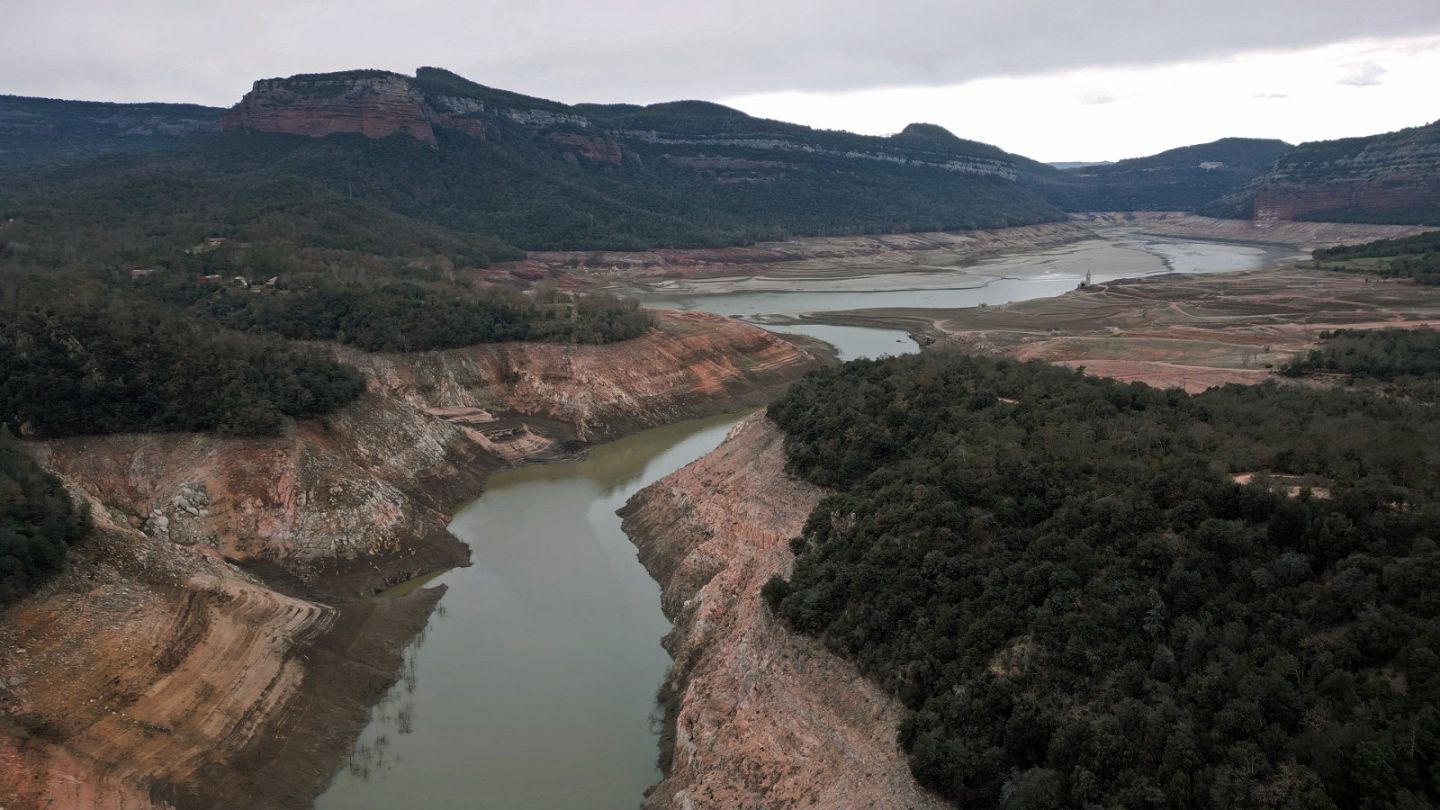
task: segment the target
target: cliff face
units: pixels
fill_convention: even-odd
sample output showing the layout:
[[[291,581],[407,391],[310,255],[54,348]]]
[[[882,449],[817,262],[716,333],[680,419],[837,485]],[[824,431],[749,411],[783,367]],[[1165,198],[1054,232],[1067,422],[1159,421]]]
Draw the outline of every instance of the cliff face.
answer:
[[[756,172],[798,167],[782,158],[808,156],[938,170],[943,172],[1017,179],[1016,158],[985,144],[965,141],[934,125],[912,125],[894,138],[878,138],[818,131],[751,118],[735,110],[703,102],[677,102],[640,108],[627,105],[588,105],[574,107],[484,87],[442,70],[421,67],[415,77],[370,70],[259,80],[240,102],[221,117],[225,130],[276,132],[320,137],[341,133],[357,133],[373,139],[401,133],[436,147],[436,128],[453,129],[484,137],[485,132],[518,127],[561,149],[570,162],[620,166],[627,152],[654,146],[673,164],[731,179],[753,178]],[[723,152],[735,149],[776,154],[783,160],[761,161],[724,156]],[[694,154],[674,156],[665,153],[676,150]]]
[[[297,424],[285,437],[243,440],[194,435],[96,437],[32,444],[36,457],[90,504],[98,527],[57,582],[0,615],[0,807],[193,807],[305,807],[347,752],[369,704],[395,679],[401,646],[422,626],[439,593],[429,589],[396,600],[355,598],[423,570],[465,562],[469,552],[445,531],[449,506],[478,492],[485,474],[503,465],[566,455],[578,439],[591,440],[758,400],[819,361],[758,328],[708,315],[662,315],[651,334],[625,343],[588,347],[525,345],[482,346],[420,355],[359,355],[371,389],[359,402],[322,422]]]
[[[1272,168],[1258,177],[1247,188],[1210,206],[1216,211],[1251,218],[1260,223],[1295,221],[1321,221],[1408,224],[1440,224],[1440,122],[1426,126],[1375,136],[1302,144],[1280,158]]]
[[[639,549],[641,560],[661,584],[664,608],[676,626],[664,642],[675,661],[661,695],[668,704],[668,730],[662,754],[666,776],[646,796],[646,808],[817,807],[924,808],[945,806],[915,784],[895,739],[902,709],[854,668],[812,640],[787,632],[763,604],[758,592],[770,575],[787,574],[794,560],[787,545],[824,493],[784,474],[783,436],[761,413],[740,422],[717,450],[637,494],[622,511],[625,529]]]
[[[347,730],[362,722],[366,706],[387,689],[400,658],[395,650],[422,627],[440,592],[335,607],[280,593],[210,553],[138,532],[98,501],[90,500],[97,528],[94,536],[75,552],[61,580],[7,612],[0,626],[0,679],[9,686],[0,695],[0,798],[6,808],[129,808],[207,806],[300,807],[319,789],[310,770],[339,760],[349,745]]]
[[[357,133],[370,138],[383,138],[400,132],[433,146],[437,141],[429,120],[433,113],[426,105],[422,94],[407,77],[377,72],[357,73],[256,81],[250,93],[221,117],[223,129],[296,134],[318,137],[342,133]]]
[[[601,346],[514,343],[414,354],[368,354],[348,349],[336,350],[368,377],[369,392],[358,404],[322,421],[296,424],[286,436],[257,440],[228,439],[209,434],[150,434],[66,439],[32,445],[41,463],[124,517],[127,524],[157,538],[218,552],[228,560],[278,568],[314,589],[357,593],[439,567],[464,563],[468,553],[445,530],[448,506],[459,494],[478,492],[480,479],[501,465],[565,455],[568,443],[599,440],[738,404],[756,404],[817,361],[766,330],[705,313],[667,313],[659,317],[659,328],[633,341]]]

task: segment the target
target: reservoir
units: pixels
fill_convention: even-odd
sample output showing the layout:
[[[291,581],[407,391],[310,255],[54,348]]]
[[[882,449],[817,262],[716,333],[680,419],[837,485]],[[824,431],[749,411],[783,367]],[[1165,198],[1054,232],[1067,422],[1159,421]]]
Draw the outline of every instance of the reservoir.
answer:
[[[459,511],[449,528],[472,549],[472,566],[443,573],[428,583],[448,588],[423,633],[407,648],[401,680],[376,707],[351,759],[316,805],[324,810],[415,808],[500,808],[520,810],[611,810],[638,806],[644,789],[659,780],[656,691],[670,662],[659,641],[671,628],[660,610],[659,587],[641,566],[615,512],[638,490],[712,450],[740,414],[663,426],[594,448],[582,460],[503,471],[489,478],[484,495]],[[1226,272],[1262,266],[1264,250],[1231,244],[1118,238],[1018,254],[954,270],[890,272],[845,279],[727,279],[637,290],[648,305],[707,310],[757,320],[778,331],[800,332],[834,344],[842,359],[914,352],[918,348],[902,331],[798,322],[792,317],[807,312],[900,306],[949,307],[995,304],[1065,293],[1091,272],[1093,282],[1166,271]]]
[[[473,565],[438,577],[448,589],[423,634],[408,650],[402,680],[375,710],[351,761],[317,803],[318,808],[485,808],[610,810],[637,806],[644,789],[659,779],[655,694],[670,661],[659,642],[670,626],[660,609],[660,588],[641,567],[615,513],[636,491],[716,447],[739,414],[663,426],[597,447],[580,461],[506,470],[489,478],[485,495],[457,513],[450,530],[471,546]]]
[[[948,268],[919,263],[858,275],[854,266],[837,264],[837,274],[827,278],[823,271],[798,278],[793,270],[741,278],[685,279],[621,289],[649,306],[708,311],[762,323],[793,320],[802,314],[884,308],[963,308],[1058,296],[1075,289],[1089,275],[1092,283],[1167,273],[1222,273],[1257,269],[1284,253],[1252,245],[1142,236],[1112,230],[1097,238],[1054,247],[1015,253]]]

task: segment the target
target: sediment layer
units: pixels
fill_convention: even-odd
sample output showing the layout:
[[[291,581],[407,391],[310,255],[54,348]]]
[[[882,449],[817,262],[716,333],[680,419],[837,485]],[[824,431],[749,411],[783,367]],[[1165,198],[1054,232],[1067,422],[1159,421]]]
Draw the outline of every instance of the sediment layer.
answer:
[[[451,506],[478,493],[485,475],[502,466],[565,456],[592,440],[758,401],[819,362],[815,357],[756,327],[709,315],[662,314],[647,336],[615,345],[582,347],[512,344],[411,355],[363,355],[337,349],[366,372],[369,390],[357,403],[323,420],[296,424],[282,437],[253,440],[201,435],[144,435],[80,438],[30,444],[36,457],[91,506],[98,527],[60,578],[0,616],[0,807],[15,808],[306,807],[323,788],[364,722],[365,709],[396,679],[400,649],[423,625],[440,592],[431,588],[399,599],[361,598],[401,578],[468,560],[468,550],[445,531]]]

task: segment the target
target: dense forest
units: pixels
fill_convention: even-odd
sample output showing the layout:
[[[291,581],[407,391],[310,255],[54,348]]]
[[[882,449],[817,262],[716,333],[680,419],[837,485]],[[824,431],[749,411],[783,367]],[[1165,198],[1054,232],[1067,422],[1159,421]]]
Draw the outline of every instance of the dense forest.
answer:
[[[1430,808],[1440,802],[1440,431],[1432,404],[1360,391],[1271,384],[1217,388],[1196,396],[1094,378],[1046,365],[945,355],[856,362],[812,374],[772,404],[770,416],[785,432],[790,470],[833,489],[792,544],[798,558],[791,578],[769,581],[762,595],[787,622],[853,660],[909,707],[899,735],[918,780],[962,806],[1025,808],[1096,807]]]
[[[40,468],[25,452],[4,426],[0,424],[0,606],[13,602],[33,590],[62,568],[68,546],[84,537],[89,528],[88,515],[73,504],[60,481]]]
[[[282,430],[284,417],[308,418],[329,413],[360,396],[365,386],[360,374],[319,351],[224,330],[198,319],[185,317],[161,305],[96,289],[60,290],[50,282],[11,283],[0,294],[0,421],[28,436],[46,437],[140,431],[217,431],[237,435],[272,435]]]
[[[197,254],[176,254],[137,277],[113,272],[0,273],[0,419],[25,435],[49,436],[140,431],[218,431],[238,435],[273,435],[282,429],[285,417],[308,418],[329,413],[358,397],[365,386],[357,371],[335,361],[327,352],[281,339],[336,341],[370,351],[417,351],[516,340],[601,344],[638,337],[652,326],[651,314],[634,303],[605,294],[563,293],[540,281],[532,289],[446,280],[434,266],[340,260],[296,265],[310,269],[264,277],[285,264],[267,250],[221,248]]]
[[[423,284],[381,275],[370,282],[340,282],[320,276],[302,277],[273,286],[237,284],[223,277],[218,284],[181,272],[159,272],[136,281],[133,288],[152,299],[182,306],[189,312],[235,330],[276,334],[292,340],[334,340],[370,351],[419,351],[516,340],[585,343],[606,343],[638,337],[651,326],[650,314],[633,302],[598,293],[568,295],[563,298],[543,288],[527,295],[517,289],[500,287],[478,289],[452,284]]]
[[[1440,285],[1440,231],[1432,231],[1411,237],[1378,240],[1358,245],[1344,245],[1315,250],[1312,255],[1318,268],[1410,279],[1423,284]]]
[[[1427,380],[1440,380],[1440,331],[1425,329],[1337,330],[1321,333],[1323,346],[1287,364],[1281,371],[1290,376],[1299,376],[1319,372],[1330,372],[1380,380],[1400,380],[1412,378]]]

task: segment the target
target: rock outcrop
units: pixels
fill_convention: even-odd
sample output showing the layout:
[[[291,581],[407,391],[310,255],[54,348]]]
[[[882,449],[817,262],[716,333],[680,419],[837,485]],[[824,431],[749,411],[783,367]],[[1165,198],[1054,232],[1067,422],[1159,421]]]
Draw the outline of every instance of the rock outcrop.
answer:
[[[602,346],[507,344],[411,355],[366,355],[340,350],[369,376],[369,391],[357,403],[323,420],[295,424],[284,436],[252,441],[204,435],[126,435],[31,443],[34,455],[91,506],[98,527],[57,582],[0,614],[0,807],[306,807],[342,760],[370,705],[394,680],[400,661],[397,651],[422,626],[439,592],[425,589],[398,599],[358,598],[401,578],[466,560],[469,552],[445,531],[451,505],[478,492],[485,474],[504,465],[562,456],[592,440],[757,401],[820,361],[760,328],[710,315],[660,314],[656,328],[639,339]]]
[[[927,808],[946,806],[916,785],[895,739],[902,707],[816,641],[786,631],[763,604],[758,591],[770,575],[787,574],[794,560],[786,541],[797,533],[824,492],[784,473],[783,436],[761,413],[740,422],[716,451],[638,493],[622,511],[625,529],[639,549],[641,560],[662,585],[663,607],[676,625],[664,644],[676,661],[661,693],[667,704],[667,732],[663,747],[664,779],[647,793],[644,806],[653,810],[750,807]]]
[[[409,77],[378,71],[355,72],[259,80],[242,100],[221,117],[221,126],[227,130],[285,133],[320,137],[343,133],[355,133],[378,139],[401,133],[433,146],[437,142],[430,121],[434,114],[427,106],[423,94]]]
[[[1258,223],[1318,221],[1440,225],[1440,122],[1432,124],[1374,136],[1302,144],[1286,154],[1241,191],[1211,206],[1216,212],[1253,219]]]
[[[97,501],[90,500],[97,531],[74,555],[60,581],[8,611],[0,628],[0,681],[9,686],[0,693],[0,800],[4,807],[125,808],[208,806],[304,807],[319,789],[310,770],[342,757],[350,743],[347,731],[363,721],[365,707],[389,687],[400,658],[395,650],[422,627],[440,592],[422,592],[399,599],[331,606],[281,593],[218,557],[139,532]]]

